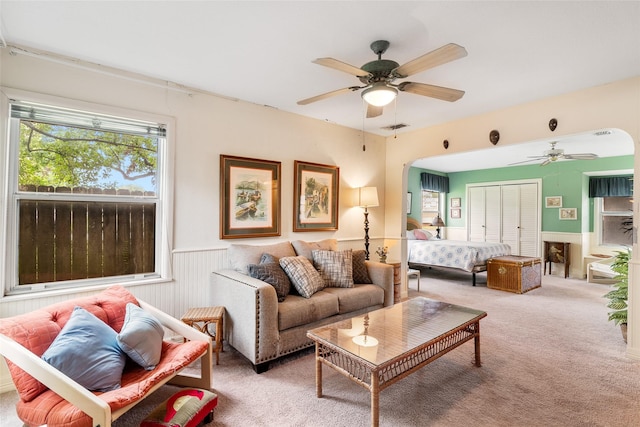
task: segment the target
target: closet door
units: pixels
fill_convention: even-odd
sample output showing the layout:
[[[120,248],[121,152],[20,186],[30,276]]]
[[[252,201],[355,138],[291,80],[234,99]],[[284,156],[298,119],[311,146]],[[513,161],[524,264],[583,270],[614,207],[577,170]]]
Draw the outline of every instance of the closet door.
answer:
[[[500,196],[500,186],[488,186],[484,187],[470,187],[468,191],[468,210],[469,214],[468,241],[477,241],[500,242],[501,233]]]
[[[510,245],[512,250],[512,255],[529,256],[534,257],[538,256],[538,238],[539,234],[538,217],[538,202],[539,198],[538,191],[538,185],[535,183],[528,183],[524,184],[502,185],[502,242]]]

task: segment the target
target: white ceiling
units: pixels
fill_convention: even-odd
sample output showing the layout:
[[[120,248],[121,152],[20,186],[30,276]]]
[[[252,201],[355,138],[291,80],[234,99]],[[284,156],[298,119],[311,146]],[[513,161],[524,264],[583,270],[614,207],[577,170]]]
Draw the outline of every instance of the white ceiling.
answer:
[[[157,78],[189,87],[383,135],[394,133],[381,128],[398,123],[408,124],[400,133],[640,75],[640,1],[431,1],[413,2],[391,1],[192,1],[22,1],[0,0],[0,33],[8,45],[38,49]],[[317,57],[331,57],[358,67],[377,58],[368,46],[377,39],[386,39],[392,44],[382,58],[404,63],[450,42],[466,47],[469,56],[415,75],[406,80],[466,90],[464,98],[452,103],[400,92],[395,109],[392,104],[381,117],[363,120],[364,110],[360,92],[351,92],[305,106],[296,105],[297,100],[361,83],[354,76],[312,63]]]

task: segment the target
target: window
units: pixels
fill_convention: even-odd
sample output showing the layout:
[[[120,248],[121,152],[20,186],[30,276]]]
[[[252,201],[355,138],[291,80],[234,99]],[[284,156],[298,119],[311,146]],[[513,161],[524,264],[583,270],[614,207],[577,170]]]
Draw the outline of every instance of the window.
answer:
[[[601,245],[617,245],[632,246],[632,224],[633,220],[632,201],[631,197],[619,196],[621,197],[600,197],[595,199],[597,225],[596,230],[599,236],[599,241]]]
[[[425,224],[431,225],[435,217],[439,215],[440,197],[441,192],[422,190],[422,223]]]
[[[8,189],[6,196],[7,218],[5,238],[8,257],[4,264],[9,292],[37,291],[56,287],[111,282],[132,282],[167,277],[162,266],[168,250],[161,244],[167,225],[162,202],[169,197],[162,183],[167,173],[162,161],[167,151],[167,125],[156,121],[141,120],[130,113],[122,116],[107,114],[98,106],[81,109],[20,99],[10,99],[9,158],[6,170]]]

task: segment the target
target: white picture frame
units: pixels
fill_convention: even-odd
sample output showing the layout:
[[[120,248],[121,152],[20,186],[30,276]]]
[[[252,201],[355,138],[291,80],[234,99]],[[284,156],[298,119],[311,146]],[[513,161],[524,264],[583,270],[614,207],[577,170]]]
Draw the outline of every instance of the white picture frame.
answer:
[[[562,196],[548,196],[550,197],[545,197],[545,208],[561,208],[562,206]]]
[[[562,220],[577,220],[577,208],[560,208],[559,211],[559,219]]]

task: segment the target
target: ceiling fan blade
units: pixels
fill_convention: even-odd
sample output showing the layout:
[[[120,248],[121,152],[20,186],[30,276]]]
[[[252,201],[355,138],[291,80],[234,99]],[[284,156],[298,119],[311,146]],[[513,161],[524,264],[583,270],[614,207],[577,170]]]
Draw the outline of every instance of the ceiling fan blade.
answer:
[[[536,158],[531,158],[531,159],[518,162],[508,164],[509,166],[513,165],[517,165],[527,163],[536,162],[546,157],[538,157]]]
[[[351,86],[353,87],[344,88],[336,90],[305,99],[301,100],[296,103],[299,105],[305,105],[325,99],[351,91],[356,91],[362,88],[357,86]]]
[[[460,90],[414,82],[404,82],[398,85],[398,90],[420,95],[440,99],[445,101],[454,102],[461,98],[466,93]]]
[[[369,118],[377,117],[383,114],[383,107],[378,107],[367,103],[367,110],[366,117]]]
[[[466,56],[467,52],[465,48],[454,43],[450,43],[408,62],[395,69],[392,73],[399,78],[404,78],[434,67],[441,65]]]
[[[331,68],[353,75],[357,77],[365,77],[371,75],[366,71],[362,69],[338,60],[331,58],[318,58],[311,62]]]
[[[551,163],[552,160],[549,157],[548,159],[541,163],[540,166],[545,166],[550,163]]]
[[[584,160],[590,160],[598,158],[598,155],[597,155],[593,153],[580,153],[578,154],[564,154],[563,158],[567,159]]]

